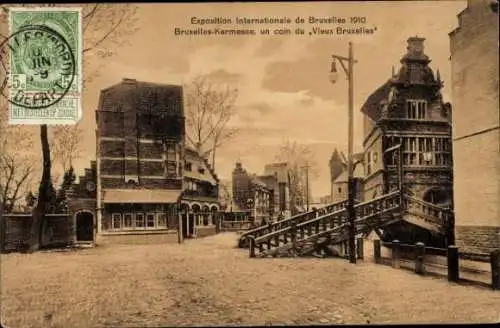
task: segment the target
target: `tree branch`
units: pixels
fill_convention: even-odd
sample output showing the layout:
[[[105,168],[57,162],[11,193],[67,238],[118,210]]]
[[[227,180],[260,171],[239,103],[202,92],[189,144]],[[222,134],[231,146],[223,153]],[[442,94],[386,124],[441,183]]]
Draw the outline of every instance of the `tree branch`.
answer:
[[[90,47],[86,48],[81,52],[83,53],[87,52],[97,47],[98,46],[108,38],[112,33],[116,31],[121,24],[129,18],[127,16],[126,18],[127,13],[125,10],[122,16],[118,21],[116,25],[112,26],[107,33],[105,33],[103,37],[96,42]]]

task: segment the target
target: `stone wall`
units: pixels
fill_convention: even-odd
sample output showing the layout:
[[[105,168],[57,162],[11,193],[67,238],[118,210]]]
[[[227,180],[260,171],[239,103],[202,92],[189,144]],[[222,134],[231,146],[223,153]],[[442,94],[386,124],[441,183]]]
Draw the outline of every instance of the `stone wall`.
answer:
[[[2,226],[0,240],[1,251],[17,251],[25,249],[28,245],[29,241],[32,218],[31,214],[4,214],[0,223]],[[73,244],[75,240],[75,232],[74,221],[71,216],[64,214],[53,214],[51,215],[46,215],[42,227],[42,232],[41,247],[51,247],[69,245]]]
[[[457,226],[455,234],[457,244],[462,252],[483,253],[489,254],[494,250],[500,248],[500,226],[495,227],[487,226]]]
[[[474,252],[488,252],[495,248],[500,248],[500,157],[499,148],[500,144],[499,121],[500,117],[499,104],[499,71],[498,32],[499,28],[498,13],[493,11],[489,0],[468,1],[468,5],[458,16],[458,27],[450,33],[450,41],[452,76],[454,179],[454,194],[456,237],[457,244],[467,250]]]

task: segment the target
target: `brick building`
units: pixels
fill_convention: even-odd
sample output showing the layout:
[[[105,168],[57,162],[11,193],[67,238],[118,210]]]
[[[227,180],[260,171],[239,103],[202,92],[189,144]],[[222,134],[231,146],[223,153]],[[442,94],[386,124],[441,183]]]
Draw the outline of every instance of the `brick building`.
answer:
[[[500,145],[499,74],[499,32],[498,1],[484,0],[468,1],[467,7],[458,15],[458,27],[450,33],[451,66],[452,72],[453,129],[454,190],[456,241],[460,248],[475,252],[489,252],[495,248],[500,248],[500,158],[499,149]]]
[[[438,70],[435,75],[429,66],[430,60],[424,51],[424,38],[410,37],[407,41],[407,52],[400,61],[402,66],[397,73],[393,72],[391,77],[372,94],[368,97],[361,110],[364,115],[364,161],[363,200],[369,200],[399,188],[399,182],[401,178],[404,192],[422,200],[444,207],[452,207],[452,178],[451,105],[444,102],[440,91],[443,85]],[[402,175],[398,164],[400,159],[397,151],[385,152],[398,144],[401,144]],[[402,222],[402,231],[410,229]]]
[[[243,167],[241,163],[237,163],[232,173],[233,204],[239,209],[248,212],[250,217],[259,222],[263,219],[271,219],[275,214],[275,193],[272,187],[277,185],[277,177],[273,175],[264,177],[265,182],[260,179],[257,175],[248,173]]]
[[[276,213],[281,214],[286,217],[290,214],[289,183],[288,178],[288,167],[287,163],[273,163],[264,165],[264,175],[272,175],[277,177],[277,188],[275,193],[276,209]]]
[[[118,236],[148,235],[148,239],[154,238],[161,240],[176,232],[177,222],[177,203],[182,200],[182,211],[184,236],[195,236],[197,224],[211,225],[210,214],[219,210],[217,195],[218,189],[218,179],[206,162],[193,151],[185,148],[185,134],[182,86],[166,85],[136,81],[131,79],[124,79],[120,83],[101,91],[98,108],[96,112],[97,172],[96,190],[97,206],[97,235],[101,241],[109,239],[117,240]],[[183,190],[184,197],[180,198]]]
[[[67,191],[68,203],[68,211],[74,220],[75,234],[75,240],[78,242],[91,242],[95,240],[95,227],[96,223],[95,221],[96,215],[97,201],[96,197],[97,167],[96,161],[91,161],[90,168],[85,168],[84,175],[78,177],[78,181]]]

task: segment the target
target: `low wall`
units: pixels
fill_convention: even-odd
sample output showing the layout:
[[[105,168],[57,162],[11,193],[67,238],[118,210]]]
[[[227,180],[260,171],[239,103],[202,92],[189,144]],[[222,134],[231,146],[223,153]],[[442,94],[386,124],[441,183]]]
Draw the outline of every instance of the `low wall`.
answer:
[[[251,229],[252,221],[222,221],[221,226],[221,230],[224,231],[236,231],[247,230]]]
[[[0,237],[0,242],[2,251],[18,251],[27,248],[29,242],[31,231],[31,226],[33,218],[31,214],[3,214],[1,223],[2,227]],[[75,233],[74,220],[67,214],[50,214],[45,216],[42,226],[42,230],[41,247],[52,247],[70,245],[74,243],[75,239]]]
[[[122,244],[128,245],[151,244],[158,244],[177,243],[178,241],[177,230],[168,230],[166,231],[148,231],[126,232],[113,233],[111,232],[105,233],[107,232],[100,233],[96,235],[96,245]]]
[[[211,236],[217,234],[216,227],[217,226],[213,225],[211,226],[197,226],[196,229],[196,236],[197,238]]]

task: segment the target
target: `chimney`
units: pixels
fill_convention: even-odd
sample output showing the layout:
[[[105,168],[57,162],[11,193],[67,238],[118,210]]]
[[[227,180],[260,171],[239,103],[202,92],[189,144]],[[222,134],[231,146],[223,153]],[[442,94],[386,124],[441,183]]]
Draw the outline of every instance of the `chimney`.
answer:
[[[424,53],[424,44],[425,38],[421,38],[417,36],[413,37],[410,37],[407,41],[408,44],[407,49],[409,54],[416,55],[420,55]]]

